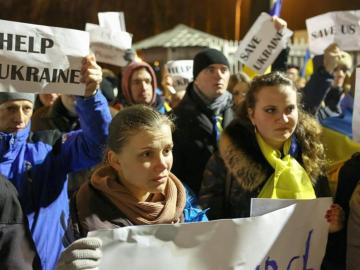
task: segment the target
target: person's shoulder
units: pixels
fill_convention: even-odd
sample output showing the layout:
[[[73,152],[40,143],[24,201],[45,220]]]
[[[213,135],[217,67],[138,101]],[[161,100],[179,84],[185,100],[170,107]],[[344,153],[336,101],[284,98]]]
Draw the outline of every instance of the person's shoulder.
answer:
[[[37,143],[42,142],[49,145],[54,146],[62,137],[63,133],[58,130],[54,129],[55,130],[45,130],[33,132],[30,133],[28,139],[28,143]]]

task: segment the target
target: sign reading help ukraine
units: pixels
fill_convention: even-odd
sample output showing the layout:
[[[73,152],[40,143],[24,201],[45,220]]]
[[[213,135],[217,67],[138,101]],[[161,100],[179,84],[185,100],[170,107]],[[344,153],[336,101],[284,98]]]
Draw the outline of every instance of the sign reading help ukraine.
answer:
[[[331,206],[331,198],[322,198],[314,200],[302,200],[285,208],[260,216],[250,218],[221,220],[199,223],[193,223],[170,225],[154,225],[125,227],[120,229],[90,232],[89,237],[100,237],[103,242],[102,251],[103,255],[99,269],[116,269],[121,261],[121,269],[128,269],[135,270],[139,269],[180,270],[188,269],[207,270],[227,269],[248,270],[276,270],[319,269],[325,252],[328,232],[328,224],[324,217],[326,210]]]
[[[0,20],[0,49],[0,91],[5,92],[12,92],[17,91],[22,92],[59,93],[79,95],[83,95],[85,91],[85,85],[80,82],[81,61],[83,57],[89,54],[89,34],[83,31],[30,24]]]
[[[286,28],[279,31],[276,30],[271,16],[266,13],[262,13],[257,19],[240,44],[234,56],[241,62],[258,73],[262,73],[272,64],[283,48],[285,48],[288,40],[291,36],[293,32]]]
[[[174,61],[168,61],[166,64],[166,69],[173,81],[173,86],[176,91],[180,91],[185,90],[187,86],[193,79],[193,60],[178,60]]]
[[[335,43],[343,50],[360,50],[360,41],[359,37],[360,33],[360,9],[355,11],[346,11],[330,12],[314,17],[307,19],[306,23],[309,41],[309,47],[311,52],[316,55],[323,54],[324,51],[330,44]]]
[[[132,35],[126,32],[114,31],[110,29],[106,28],[93,24],[87,23],[86,25],[86,29],[90,34],[90,47],[91,51],[95,54],[97,61],[114,65],[119,66],[126,66],[128,63],[124,57],[125,55],[125,50],[130,49],[132,42]]]

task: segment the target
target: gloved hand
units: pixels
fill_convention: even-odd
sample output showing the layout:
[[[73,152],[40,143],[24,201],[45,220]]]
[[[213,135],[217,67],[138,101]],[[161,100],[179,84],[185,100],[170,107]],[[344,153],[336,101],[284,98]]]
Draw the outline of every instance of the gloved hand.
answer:
[[[100,248],[102,245],[101,239],[93,237],[95,238],[85,238],[79,239],[74,242],[68,247],[63,251],[57,264],[56,270],[84,270],[86,269],[97,270],[100,263],[100,258],[101,260],[102,254]]]
[[[323,63],[325,68],[328,73],[333,74],[334,71],[336,67],[341,66],[346,67],[349,71],[352,67],[352,59],[350,55],[346,52],[340,49],[337,45],[337,44],[333,43],[326,48],[324,52],[324,63]]]

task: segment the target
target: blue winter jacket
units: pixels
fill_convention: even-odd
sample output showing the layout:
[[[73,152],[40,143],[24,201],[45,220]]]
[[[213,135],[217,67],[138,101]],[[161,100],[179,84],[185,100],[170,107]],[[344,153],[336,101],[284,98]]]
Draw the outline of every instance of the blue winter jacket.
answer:
[[[16,186],[24,212],[27,216],[31,233],[44,270],[54,270],[59,255],[63,249],[63,241],[69,218],[69,210],[67,190],[67,173],[91,167],[101,161],[104,146],[107,138],[109,125],[111,118],[106,100],[99,90],[96,95],[87,98],[77,97],[76,104],[82,130],[62,134],[57,131],[46,131],[30,133],[30,123],[25,129],[13,134],[5,133],[0,133],[0,173],[9,179]]]

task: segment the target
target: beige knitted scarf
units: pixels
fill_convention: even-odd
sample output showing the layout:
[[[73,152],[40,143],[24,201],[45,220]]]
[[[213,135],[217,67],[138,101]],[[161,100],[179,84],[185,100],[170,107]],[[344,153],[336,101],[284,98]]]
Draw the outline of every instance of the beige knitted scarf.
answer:
[[[146,224],[165,224],[178,223],[182,221],[183,211],[185,206],[186,196],[185,188],[177,177],[171,173],[170,173],[164,194],[151,194],[145,202],[139,202],[119,180],[117,173],[110,165],[104,165],[96,170],[91,177],[91,184],[112,202],[130,221],[137,225]]]

